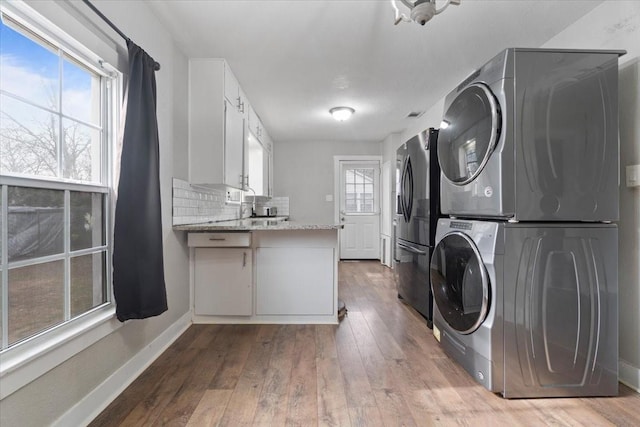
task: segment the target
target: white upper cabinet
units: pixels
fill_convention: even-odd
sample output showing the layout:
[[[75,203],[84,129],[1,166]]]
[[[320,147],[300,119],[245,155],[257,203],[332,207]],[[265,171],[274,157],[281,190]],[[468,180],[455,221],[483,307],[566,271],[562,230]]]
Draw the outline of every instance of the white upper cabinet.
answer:
[[[241,189],[246,185],[245,166],[244,162],[246,109],[238,82],[224,59],[192,59],[189,63],[189,181],[194,184],[222,184]]]
[[[263,173],[264,191],[264,195],[271,197],[273,197],[273,144],[271,139],[269,135],[265,133],[262,144],[265,150],[263,158]]]
[[[244,130],[244,118],[243,113],[225,99],[225,107],[224,168],[224,184],[238,188],[244,188],[246,184],[244,154],[246,147],[244,140],[245,133]]]
[[[272,142],[257,114],[252,108],[237,79],[224,59],[192,59],[189,63],[189,181],[193,184],[222,184],[232,187],[245,190],[250,186],[259,195],[272,195]]]
[[[240,87],[238,82],[236,78],[231,71],[227,63],[224,61],[224,96],[235,105],[239,108],[239,101]]]
[[[258,140],[258,141],[262,142],[263,138],[265,132],[262,124],[257,114],[253,108],[249,105],[248,112],[248,126],[249,130]]]

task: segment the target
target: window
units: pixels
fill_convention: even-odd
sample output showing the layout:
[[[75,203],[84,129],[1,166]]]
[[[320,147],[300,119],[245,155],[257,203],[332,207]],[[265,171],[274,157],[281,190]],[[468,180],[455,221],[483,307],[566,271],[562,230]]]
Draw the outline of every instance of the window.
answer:
[[[375,213],[374,196],[375,168],[351,168],[345,170],[345,213]]]
[[[120,75],[74,41],[60,38],[61,31],[51,25],[32,24],[23,16],[3,9],[0,27],[0,252],[0,351],[6,355],[34,342],[45,343],[66,327],[77,327],[105,308],[111,308],[110,264],[111,250],[112,185],[111,180],[113,141]]]
[[[249,164],[248,179],[248,184],[251,189],[253,189],[258,196],[268,194],[264,184],[264,149],[260,142],[250,133],[247,142],[248,140],[248,160]]]

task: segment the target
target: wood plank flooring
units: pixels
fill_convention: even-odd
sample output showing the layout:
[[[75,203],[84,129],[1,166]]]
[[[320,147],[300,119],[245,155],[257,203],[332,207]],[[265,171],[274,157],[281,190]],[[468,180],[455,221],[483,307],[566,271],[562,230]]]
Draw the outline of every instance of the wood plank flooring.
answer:
[[[143,426],[147,425],[200,426],[427,426],[435,425],[500,426],[551,425],[556,426],[640,426],[640,394],[622,385],[617,398],[579,398],[506,400],[487,391],[471,379],[466,372],[444,354],[422,318],[412,309],[398,301],[391,270],[372,262],[344,262],[339,265],[339,295],[348,308],[348,315],[337,325],[193,325],[107,408],[93,422],[90,426]]]

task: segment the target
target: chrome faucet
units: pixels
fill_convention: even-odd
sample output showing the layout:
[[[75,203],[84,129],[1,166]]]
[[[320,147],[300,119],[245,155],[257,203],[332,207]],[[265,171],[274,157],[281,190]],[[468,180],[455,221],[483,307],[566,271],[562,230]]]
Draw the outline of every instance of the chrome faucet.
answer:
[[[251,187],[247,186],[246,189],[251,191],[253,194],[252,208],[251,213],[251,217],[254,217],[256,213],[256,192]]]

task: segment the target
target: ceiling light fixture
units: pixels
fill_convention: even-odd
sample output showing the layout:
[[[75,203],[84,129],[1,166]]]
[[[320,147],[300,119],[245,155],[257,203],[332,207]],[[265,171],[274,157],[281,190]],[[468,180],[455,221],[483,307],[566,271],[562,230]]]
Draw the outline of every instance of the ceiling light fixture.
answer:
[[[440,125],[440,129],[447,129],[450,125],[450,123],[448,121],[444,120],[442,120]]]
[[[441,8],[437,8],[436,4],[436,0],[417,0],[413,1],[407,0],[400,0],[404,5],[410,9],[410,17],[408,17],[399,11],[397,4],[397,0],[390,0],[395,12],[395,25],[401,22],[410,22],[414,21],[419,24],[424,26],[433,16],[442,12],[451,4],[456,5],[460,4],[462,0],[445,0],[445,4]]]
[[[330,109],[329,112],[335,120],[339,121],[343,121],[347,120],[355,113],[354,109],[350,107],[346,107],[342,106],[343,107],[335,107]]]

